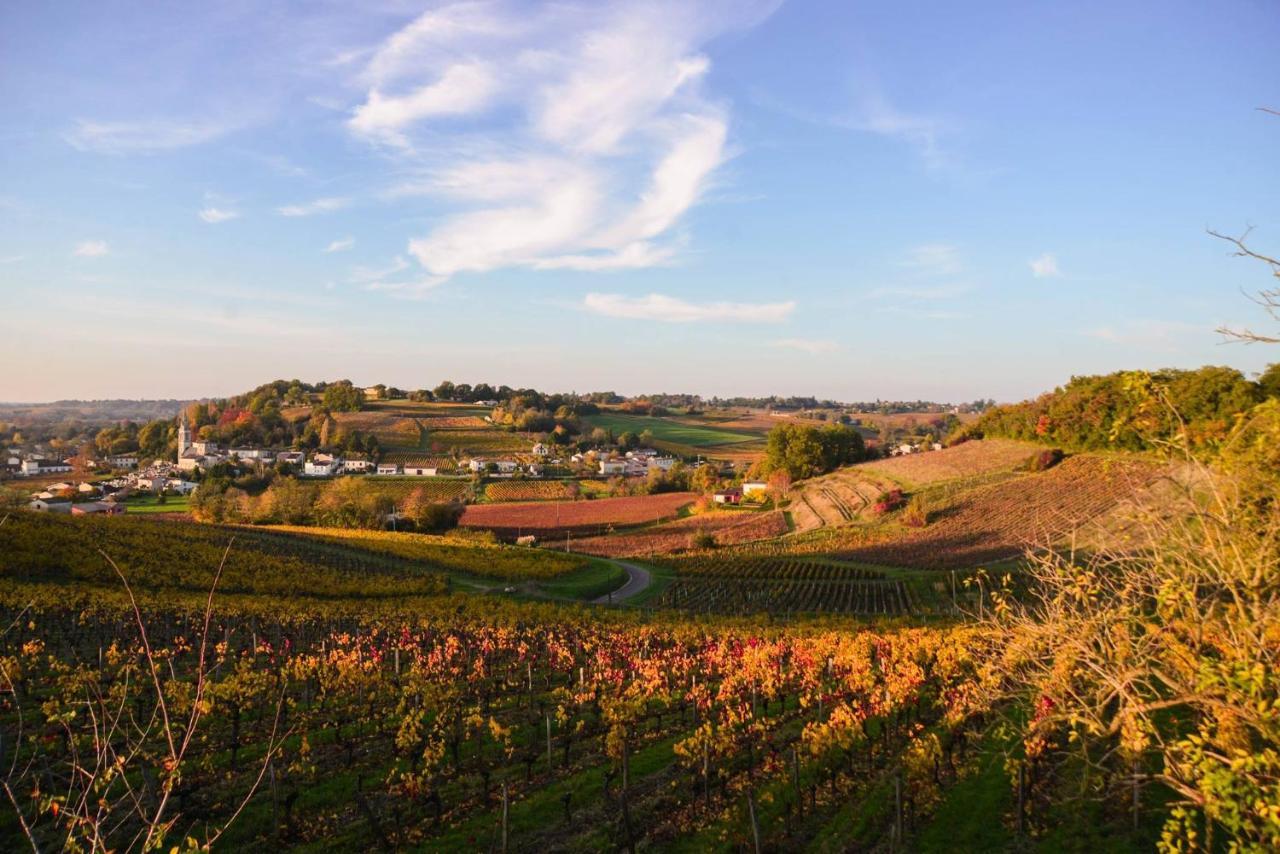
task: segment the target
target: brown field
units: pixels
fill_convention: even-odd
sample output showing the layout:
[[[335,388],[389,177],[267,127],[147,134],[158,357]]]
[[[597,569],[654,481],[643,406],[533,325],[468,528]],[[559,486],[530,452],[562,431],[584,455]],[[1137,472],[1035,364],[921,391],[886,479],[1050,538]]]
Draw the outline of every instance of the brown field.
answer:
[[[466,499],[470,493],[470,482],[463,479],[452,479],[417,477],[366,477],[363,482],[368,489],[377,494],[389,496],[398,506],[408,495],[421,488],[427,500],[434,502],[446,502]]]
[[[1002,439],[988,439],[971,441],[947,449],[885,459],[859,464],[855,469],[885,475],[907,486],[923,486],[941,481],[987,474],[993,472],[1013,469],[1044,448],[1033,443]]]
[[[417,419],[394,414],[371,411],[333,413],[333,418],[339,426],[348,430],[357,430],[363,434],[373,433],[384,448],[418,448],[423,434]]]
[[[572,499],[577,494],[576,483],[561,481],[529,481],[513,480],[489,483],[485,490],[485,496],[488,500],[496,502],[563,500]]]
[[[706,513],[636,530],[577,540],[572,543],[572,550],[598,556],[619,557],[672,554],[697,548],[695,541],[700,534],[708,533],[714,536],[717,546],[738,544],[780,536],[787,532],[787,524],[782,512],[719,511]]]
[[[982,486],[957,495],[951,505],[930,514],[928,526],[885,541],[859,546],[841,553],[840,557],[873,564],[934,569],[966,568],[1016,557],[1029,548],[1061,543],[1070,532],[1080,530],[1085,537],[1102,529],[1096,523],[1146,489],[1165,471],[1158,465],[1143,461],[1076,456],[1043,473],[1025,475],[1014,480]]]
[[[643,524],[675,517],[680,508],[692,502],[696,497],[693,493],[682,492],[652,495],[566,502],[540,502],[473,505],[468,506],[460,522],[460,526],[491,530],[503,537],[534,535],[541,537],[572,535],[603,535],[617,527]]]
[[[508,432],[494,428],[475,430],[431,429],[429,420],[425,445],[434,453],[447,453],[454,450],[466,454],[487,454],[528,452],[532,446],[532,440],[521,434]]]

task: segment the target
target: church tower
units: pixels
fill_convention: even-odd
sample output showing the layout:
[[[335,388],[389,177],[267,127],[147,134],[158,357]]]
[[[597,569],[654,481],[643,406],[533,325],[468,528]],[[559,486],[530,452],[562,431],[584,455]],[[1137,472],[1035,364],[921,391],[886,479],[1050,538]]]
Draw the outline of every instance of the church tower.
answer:
[[[184,413],[180,419],[177,437],[177,456],[179,463],[189,445],[189,436],[185,417]]]

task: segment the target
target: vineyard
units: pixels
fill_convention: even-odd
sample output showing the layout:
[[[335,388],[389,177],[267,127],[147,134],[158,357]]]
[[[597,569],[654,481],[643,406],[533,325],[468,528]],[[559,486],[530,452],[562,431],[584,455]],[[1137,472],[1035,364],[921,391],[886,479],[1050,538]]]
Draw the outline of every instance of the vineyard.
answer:
[[[686,847],[692,850],[740,850],[756,839],[761,850],[795,850],[834,834],[847,846],[908,837],[926,822],[947,788],[969,776],[983,720],[974,643],[966,630],[808,631],[595,620],[543,607],[495,606],[482,619],[445,608],[399,619],[319,618],[301,611],[268,619],[216,612],[205,629],[199,612],[146,611],[146,641],[127,618],[109,615],[102,609],[70,613],[53,604],[0,614],[11,629],[2,637],[4,742],[34,778],[8,777],[25,824],[40,847],[56,848],[97,835],[113,849],[156,832],[140,815],[174,822],[163,846],[188,837],[228,850],[293,848],[546,851]],[[102,737],[123,722],[159,719],[170,726],[122,727],[115,738]],[[118,760],[130,763],[130,776],[103,773]]]
[[[380,445],[390,448],[415,448],[419,446],[422,435],[422,430],[417,419],[394,414],[369,411],[358,412],[335,412],[331,416],[341,429],[375,435]]]
[[[538,502],[480,505],[469,505],[459,523],[463,527],[490,530],[499,536],[508,538],[529,535],[553,537],[605,534],[617,527],[650,523],[675,517],[680,509],[693,501],[695,497],[692,493],[663,493],[652,495],[565,502]]]
[[[915,613],[908,587],[901,581],[791,580],[680,577],[669,585],[655,601],[654,605],[696,613],[744,615],[775,614],[789,617],[798,614],[836,614],[890,617]]]
[[[470,496],[471,486],[468,480],[430,477],[381,477],[365,477],[362,482],[363,488],[373,494],[389,497],[396,506],[401,506],[409,495],[421,490],[425,500],[439,503],[463,500]]]
[[[971,440],[944,450],[906,455],[861,464],[855,468],[888,476],[909,486],[923,486],[946,480],[984,475],[993,472],[1011,470],[1044,448],[1033,443],[1002,439]]]
[[[451,571],[471,575],[517,581],[557,578],[585,567],[585,560],[561,553],[474,542],[461,542],[455,537],[342,528],[326,528],[295,526],[273,526],[270,530],[289,534],[293,540],[339,543],[377,554],[387,555],[413,562],[430,569]]]
[[[577,494],[577,483],[561,481],[521,481],[514,480],[489,483],[485,489],[485,498],[493,502],[564,500],[573,499]]]
[[[875,564],[933,569],[963,568],[1016,557],[1028,549],[1061,542],[1064,536],[1081,527],[1098,530],[1096,523],[1117,507],[1141,494],[1162,472],[1157,466],[1139,461],[1073,456],[1049,471],[960,492],[951,504],[933,511],[926,527],[843,551],[842,557]]]
[[[571,545],[575,551],[599,556],[620,557],[669,554],[699,548],[699,538],[706,536],[712,537],[716,546],[733,545],[782,536],[788,529],[784,515],[780,512],[742,512],[726,511],[701,514],[635,530],[575,540]]]

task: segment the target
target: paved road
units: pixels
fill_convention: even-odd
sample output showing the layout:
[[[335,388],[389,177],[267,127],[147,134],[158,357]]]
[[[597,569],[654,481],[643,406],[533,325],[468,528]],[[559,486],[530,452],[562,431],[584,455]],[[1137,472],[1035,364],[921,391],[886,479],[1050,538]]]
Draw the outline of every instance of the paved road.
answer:
[[[593,601],[598,604],[605,604],[622,602],[636,595],[648,587],[651,582],[651,575],[648,570],[640,566],[615,559],[613,563],[623,568],[628,576],[627,582],[620,588]]]

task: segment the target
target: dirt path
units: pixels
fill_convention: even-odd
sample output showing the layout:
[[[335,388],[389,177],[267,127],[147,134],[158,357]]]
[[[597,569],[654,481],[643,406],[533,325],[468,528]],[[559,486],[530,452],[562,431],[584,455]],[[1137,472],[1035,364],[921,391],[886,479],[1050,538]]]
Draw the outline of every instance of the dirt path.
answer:
[[[617,590],[593,600],[597,604],[609,604],[622,602],[638,594],[647,588],[651,582],[651,575],[648,570],[635,564],[615,559],[612,563],[623,568],[628,576],[627,582]]]

